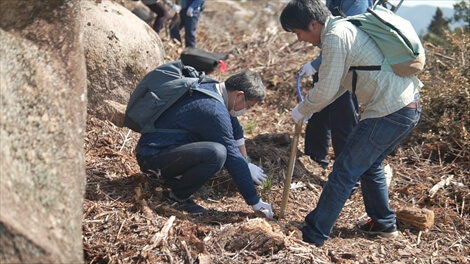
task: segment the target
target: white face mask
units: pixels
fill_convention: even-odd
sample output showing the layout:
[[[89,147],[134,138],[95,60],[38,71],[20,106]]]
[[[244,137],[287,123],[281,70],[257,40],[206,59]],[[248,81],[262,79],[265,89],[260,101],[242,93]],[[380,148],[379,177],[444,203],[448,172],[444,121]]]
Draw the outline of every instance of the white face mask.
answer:
[[[229,114],[233,117],[237,117],[241,116],[247,112],[247,109],[245,105],[245,96],[244,99],[244,108],[240,110],[237,110],[239,111],[234,110],[235,104],[235,99],[234,102],[232,110],[230,110]]]
[[[238,117],[244,115],[247,111],[246,107],[245,109],[244,107],[243,109],[236,111],[232,109],[233,110],[229,110],[231,111],[229,112],[232,117]]]

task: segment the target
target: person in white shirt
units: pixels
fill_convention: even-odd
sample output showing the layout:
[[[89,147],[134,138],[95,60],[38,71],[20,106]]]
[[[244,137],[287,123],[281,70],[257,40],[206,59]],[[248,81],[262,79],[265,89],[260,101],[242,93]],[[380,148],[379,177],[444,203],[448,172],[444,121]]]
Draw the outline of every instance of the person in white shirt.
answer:
[[[419,91],[423,85],[416,76],[401,77],[392,72],[376,70],[378,71],[358,71],[357,88],[355,93],[363,111],[359,122],[349,135],[341,153],[336,159],[315,209],[306,216],[305,225],[301,228],[303,240],[320,247],[327,239],[354,185],[360,179],[365,208],[370,218],[368,222],[361,222],[356,226],[362,231],[388,237],[396,236],[398,233],[395,213],[389,204],[388,190],[382,162],[415,127],[421,115],[421,107],[419,103]],[[318,81],[301,102],[292,110],[292,119],[296,122],[305,122],[312,114],[320,111],[347,91],[354,92],[352,88],[352,73],[348,70],[353,66],[381,65],[384,57],[380,49],[371,37],[348,21],[332,24],[332,14],[321,0],[291,0],[285,7],[280,16],[281,25],[285,31],[295,33],[300,41],[305,41],[317,46],[321,44],[323,59],[318,71]]]

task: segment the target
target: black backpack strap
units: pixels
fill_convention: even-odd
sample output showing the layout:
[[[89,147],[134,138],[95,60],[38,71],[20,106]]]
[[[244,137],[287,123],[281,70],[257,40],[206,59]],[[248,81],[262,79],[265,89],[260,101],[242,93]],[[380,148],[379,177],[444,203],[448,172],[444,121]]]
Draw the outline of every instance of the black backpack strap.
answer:
[[[352,96],[353,96],[355,100],[354,99],[356,109],[359,109],[358,102],[357,98],[355,93],[357,85],[357,79],[358,77],[357,72],[358,70],[363,71],[379,71],[381,70],[381,66],[353,66],[349,68],[349,71],[352,71],[353,76],[352,77]]]
[[[342,11],[341,7],[343,3],[343,1],[347,1],[345,0],[333,0],[329,2],[328,7],[330,10],[333,16],[341,16],[344,18],[346,17],[345,13]]]
[[[335,14],[339,14],[341,17],[345,18],[348,16],[338,7],[340,6],[335,6],[337,7],[334,7]]]
[[[381,66],[352,66],[348,69],[353,72],[352,86],[352,90],[353,94],[355,94],[357,81],[357,71],[379,71],[381,70]]]

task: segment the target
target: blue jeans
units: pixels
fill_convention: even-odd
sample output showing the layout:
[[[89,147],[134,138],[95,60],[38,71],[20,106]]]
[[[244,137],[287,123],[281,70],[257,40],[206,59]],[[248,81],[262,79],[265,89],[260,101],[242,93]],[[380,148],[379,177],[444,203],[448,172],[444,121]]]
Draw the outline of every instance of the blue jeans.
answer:
[[[386,229],[396,223],[396,217],[394,211],[390,208],[388,192],[382,162],[413,129],[420,118],[421,108],[413,109],[406,107],[384,117],[367,119],[360,121],[350,134],[342,152],[335,161],[327,182],[324,187],[316,208],[305,217],[305,226],[301,228],[303,235],[303,240],[321,247],[329,235],[353,187],[360,177],[363,198],[366,211],[369,216]]]
[[[180,24],[175,26],[170,29],[170,37],[181,41],[180,31],[183,27],[185,31],[185,47],[196,47],[196,32],[197,26],[201,11],[200,8],[193,10],[193,17],[188,17],[186,13],[188,9],[184,8],[180,11]]]
[[[164,150],[157,155],[153,156],[143,156],[137,155],[137,160],[142,171],[148,173],[159,172],[160,175],[171,188],[174,195],[181,199],[188,199],[195,192],[199,189],[222,168],[225,163],[227,151],[224,145],[214,142],[198,142],[174,147],[170,147]]]
[[[355,100],[349,90],[321,111],[312,115],[307,124],[305,134],[305,147],[304,152],[313,160],[317,162],[323,167],[327,167],[329,162],[326,158],[329,150],[329,141],[331,137],[334,152],[336,157],[340,154],[343,149],[349,134],[357,124],[357,110]]]

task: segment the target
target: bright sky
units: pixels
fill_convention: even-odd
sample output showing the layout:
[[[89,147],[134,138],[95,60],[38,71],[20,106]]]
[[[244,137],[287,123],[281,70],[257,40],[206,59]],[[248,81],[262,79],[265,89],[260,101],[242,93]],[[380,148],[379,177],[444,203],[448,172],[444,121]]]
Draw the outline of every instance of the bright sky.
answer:
[[[453,8],[453,4],[460,2],[460,0],[404,0],[402,4],[404,6],[427,5],[429,5],[444,8],[442,7]],[[392,4],[396,4],[400,2],[399,0],[389,0]],[[468,1],[470,0],[466,0],[464,1]]]

